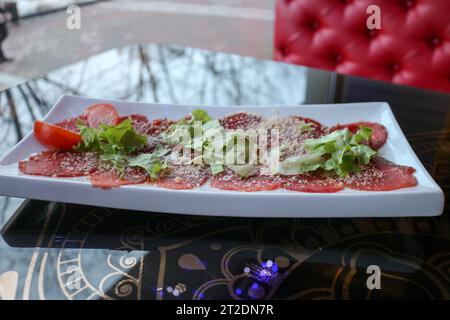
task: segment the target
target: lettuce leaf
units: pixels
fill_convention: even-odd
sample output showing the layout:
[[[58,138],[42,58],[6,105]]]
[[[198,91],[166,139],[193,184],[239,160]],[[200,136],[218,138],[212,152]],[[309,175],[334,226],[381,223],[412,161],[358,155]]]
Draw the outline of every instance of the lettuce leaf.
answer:
[[[193,117],[189,120],[183,119],[173,126],[163,139],[171,145],[180,145],[185,148],[188,148],[200,154],[194,157],[192,163],[197,163],[199,160],[208,165],[213,175],[216,175],[224,171],[224,166],[228,167],[244,178],[255,171],[252,165],[228,164],[226,160],[226,153],[229,152],[231,157],[239,159],[237,162],[246,162],[249,158],[249,151],[251,147],[256,147],[256,138],[247,137],[242,133],[237,131],[232,133],[227,133],[221,124],[219,120],[212,120],[205,110],[198,109],[191,112]],[[239,140],[243,141],[245,138],[245,143],[241,144],[235,143]]]
[[[93,128],[87,127],[81,120],[78,124],[79,130],[80,128],[81,142],[74,148],[79,151],[90,152],[94,152],[102,154],[121,155],[128,155],[143,148],[147,143],[147,138],[145,135],[141,135],[135,132],[130,119],[127,119],[117,125],[100,125],[99,128]]]
[[[205,110],[199,109],[197,109],[191,112],[194,121],[202,121],[200,122],[205,123],[212,120],[211,119],[211,118]]]
[[[156,180],[159,176],[161,172],[168,168],[168,163],[162,159],[166,154],[170,152],[170,149],[159,147],[152,153],[143,153],[136,156],[128,158],[128,165],[131,167],[139,167],[145,170],[152,180]]]
[[[311,123],[308,123],[304,121],[302,121],[299,125],[299,129],[302,131],[310,131],[314,130],[314,128]]]
[[[147,136],[138,134],[134,129],[129,118],[117,125],[100,125],[99,128],[90,128],[80,121],[77,126],[80,129],[81,141],[75,148],[77,151],[97,153],[101,161],[106,163],[119,173],[122,178],[125,174],[126,167],[140,167],[144,169],[152,179],[156,179],[160,173],[168,167],[168,164],[162,159],[170,150],[159,147],[152,153],[144,153],[136,156],[132,156],[133,153],[140,150],[147,145]]]
[[[314,171],[321,168],[325,170],[334,172],[341,177],[347,176],[348,174],[361,171],[361,167],[368,164],[377,153],[367,145],[372,135],[372,129],[367,127],[362,127],[353,135],[348,129],[338,130],[320,138],[316,139],[307,139],[304,143],[305,147],[308,152],[306,155],[288,158],[282,162],[279,172],[285,174],[296,174]]]

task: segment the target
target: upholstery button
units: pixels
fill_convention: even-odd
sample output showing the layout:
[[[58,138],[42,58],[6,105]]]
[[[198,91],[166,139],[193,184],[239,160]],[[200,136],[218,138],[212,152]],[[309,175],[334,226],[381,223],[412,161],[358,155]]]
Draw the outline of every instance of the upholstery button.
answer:
[[[390,64],[389,65],[388,67],[390,71],[394,73],[399,71],[400,69],[400,65],[397,63],[394,62]]]
[[[280,53],[282,57],[284,57],[288,55],[288,50],[287,46],[283,45],[282,44],[279,48],[279,53]]]
[[[407,9],[408,9],[412,8],[415,4],[415,0],[406,0],[403,2],[403,6]]]
[[[316,31],[319,27],[320,26],[319,22],[315,21],[310,21],[308,24],[308,28],[312,31]]]
[[[372,39],[377,36],[377,35],[379,31],[376,29],[364,29],[366,30],[366,34],[369,39]]]
[[[436,36],[433,36],[428,39],[428,42],[432,48],[434,48],[440,44],[441,43],[441,39],[440,38]]]
[[[332,57],[332,60],[334,64],[338,64],[342,62],[343,60],[343,56],[341,54],[337,53],[338,54],[334,54]]]

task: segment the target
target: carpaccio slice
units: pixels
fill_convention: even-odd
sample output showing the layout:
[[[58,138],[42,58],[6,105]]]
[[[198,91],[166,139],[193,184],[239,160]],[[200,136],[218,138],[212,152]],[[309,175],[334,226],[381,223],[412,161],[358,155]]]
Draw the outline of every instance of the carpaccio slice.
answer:
[[[291,116],[293,117],[300,120],[304,122],[312,125],[312,129],[313,128],[316,130],[321,130],[322,128],[322,124],[319,122],[313,119],[299,116]]]
[[[142,184],[147,180],[148,176],[144,170],[139,168],[127,168],[124,177],[120,177],[120,175],[113,170],[103,171],[97,171],[90,174],[89,177],[93,186],[98,188],[105,189],[109,189],[122,186],[123,185],[138,184]]]
[[[279,144],[283,146],[284,150],[284,157],[294,156],[304,153],[304,142],[306,139],[319,138],[323,133],[323,128],[321,124],[311,119],[297,116],[288,116],[284,117],[276,117],[269,119],[258,128],[268,130],[267,139],[268,147],[272,148],[272,135],[277,129],[279,136]],[[302,130],[301,125],[306,123],[312,126],[307,130]]]
[[[365,126],[373,129],[370,143],[370,147],[376,150],[382,147],[386,141],[388,136],[388,132],[384,126],[378,123],[370,122],[357,122],[353,123],[341,125],[337,125],[331,128],[331,131],[339,130],[347,128],[353,133],[357,132],[361,126]]]
[[[175,123],[175,121],[165,118],[163,119],[156,119],[150,122],[150,124],[146,134],[152,136],[157,136],[161,133],[167,130],[171,125]]]
[[[173,165],[170,169],[169,173],[165,176],[160,179],[156,182],[159,187],[170,189],[180,190],[187,189],[191,189],[199,187],[204,184],[208,180],[210,175],[209,170],[206,166],[180,165]]]
[[[81,115],[81,116],[61,121],[62,122],[55,123],[55,125],[63,128],[70,131],[78,133],[80,132],[79,128],[77,126],[78,121],[80,121],[80,120],[85,123],[87,123],[87,119],[85,115]]]
[[[23,173],[31,175],[37,175],[59,177],[73,177],[84,176],[95,171],[98,165],[98,160],[95,155],[88,153],[82,153],[73,151],[55,150],[48,150],[32,156],[27,160],[19,162],[19,170]]]
[[[150,127],[150,123],[147,118],[146,116],[139,114],[131,114],[131,115],[120,117],[120,123],[127,119],[131,119],[132,125],[136,132],[140,134],[146,134]]]
[[[211,182],[211,186],[215,188],[223,190],[251,192],[277,190],[281,185],[281,180],[279,177],[271,175],[262,175],[258,173],[257,175],[251,176],[245,179],[240,178],[236,173],[231,170],[227,168],[223,173],[217,175],[212,177]]]
[[[345,184],[337,179],[329,177],[322,176],[314,174],[300,174],[302,175],[288,176],[283,176],[282,188],[293,191],[313,193],[332,193],[337,192],[341,190],[345,187]]]
[[[368,191],[386,191],[400,189],[408,187],[412,187],[417,185],[417,181],[413,174],[416,170],[414,168],[406,166],[397,165],[381,157],[376,157],[364,169],[361,173],[353,174],[343,180],[346,186],[352,189]]]
[[[244,112],[240,112],[228,116],[220,120],[221,125],[227,130],[235,130],[240,129],[244,130],[255,129],[257,126],[264,119],[260,116],[255,114]]]

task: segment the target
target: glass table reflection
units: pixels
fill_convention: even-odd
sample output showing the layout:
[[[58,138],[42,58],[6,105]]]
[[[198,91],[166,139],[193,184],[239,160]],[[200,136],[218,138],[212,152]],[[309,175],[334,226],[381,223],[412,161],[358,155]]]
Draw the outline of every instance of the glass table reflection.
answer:
[[[0,299],[270,299],[329,299],[450,298],[450,232],[448,199],[443,216],[434,218],[352,219],[256,219],[194,216],[136,212],[87,206],[2,197],[0,201],[0,223],[3,227],[0,242]],[[417,155],[448,196],[450,186],[450,95],[399,86],[302,67],[222,53],[182,47],[152,44],[108,51],[9,89],[0,93],[0,155],[4,153],[31,130],[33,121],[43,116],[62,94],[73,94],[103,98],[166,103],[221,105],[253,104],[258,105],[375,101],[388,101]],[[383,272],[381,290],[367,290],[368,265],[378,265]]]

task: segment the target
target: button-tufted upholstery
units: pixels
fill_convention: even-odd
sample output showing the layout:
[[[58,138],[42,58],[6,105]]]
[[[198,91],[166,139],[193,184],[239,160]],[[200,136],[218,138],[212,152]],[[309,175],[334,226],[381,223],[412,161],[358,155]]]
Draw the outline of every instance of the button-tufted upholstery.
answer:
[[[331,70],[339,72],[441,91],[450,92],[450,0],[277,0],[275,30],[275,59],[291,63]],[[379,5],[381,12],[381,30],[369,30],[365,24],[369,15],[366,11],[369,5]]]

